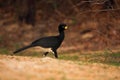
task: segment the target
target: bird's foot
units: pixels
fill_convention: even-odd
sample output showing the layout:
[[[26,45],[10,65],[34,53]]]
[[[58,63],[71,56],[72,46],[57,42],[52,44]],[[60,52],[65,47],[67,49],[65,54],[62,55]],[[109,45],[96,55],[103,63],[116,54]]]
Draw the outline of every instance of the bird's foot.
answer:
[[[45,52],[43,55],[43,56],[47,56],[48,52]]]

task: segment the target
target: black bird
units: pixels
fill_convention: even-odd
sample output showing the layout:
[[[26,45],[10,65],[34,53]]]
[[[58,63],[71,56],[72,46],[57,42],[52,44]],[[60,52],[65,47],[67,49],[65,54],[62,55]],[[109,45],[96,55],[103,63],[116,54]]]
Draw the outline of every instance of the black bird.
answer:
[[[68,28],[66,24],[62,23],[58,26],[59,35],[56,36],[52,36],[44,37],[34,41],[29,45],[25,47],[19,49],[14,52],[14,54],[29,48],[39,46],[43,48],[50,48],[52,51],[56,59],[57,58],[58,58],[57,50],[60,46],[63,41],[65,36],[64,31],[65,30]],[[48,51],[44,53],[44,56],[46,56],[49,52]]]

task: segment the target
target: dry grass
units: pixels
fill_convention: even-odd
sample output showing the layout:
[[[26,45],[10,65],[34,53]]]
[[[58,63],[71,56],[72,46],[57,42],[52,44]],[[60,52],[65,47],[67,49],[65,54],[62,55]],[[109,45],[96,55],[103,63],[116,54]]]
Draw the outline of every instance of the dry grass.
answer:
[[[75,62],[71,61],[62,60],[50,58],[49,57],[41,58],[26,57],[20,56],[12,56],[0,55],[0,80],[42,80],[40,79],[45,80],[119,80],[120,78],[119,73],[120,75],[120,69],[119,65],[118,67],[97,63],[87,63],[80,61]]]

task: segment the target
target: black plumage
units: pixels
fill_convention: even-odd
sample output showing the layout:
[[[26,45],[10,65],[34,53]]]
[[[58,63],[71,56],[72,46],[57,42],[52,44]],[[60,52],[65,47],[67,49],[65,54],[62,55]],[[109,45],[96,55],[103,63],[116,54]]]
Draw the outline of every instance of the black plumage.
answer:
[[[25,47],[19,49],[14,52],[14,54],[24,50],[32,47],[39,46],[45,48],[51,48],[52,52],[53,52],[55,57],[58,58],[57,51],[57,50],[60,46],[63,41],[65,36],[64,31],[66,28],[67,30],[67,25],[63,23],[58,26],[59,33],[60,34],[56,36],[52,36],[44,37],[34,41],[29,45]],[[44,54],[45,56],[50,52],[45,52]]]

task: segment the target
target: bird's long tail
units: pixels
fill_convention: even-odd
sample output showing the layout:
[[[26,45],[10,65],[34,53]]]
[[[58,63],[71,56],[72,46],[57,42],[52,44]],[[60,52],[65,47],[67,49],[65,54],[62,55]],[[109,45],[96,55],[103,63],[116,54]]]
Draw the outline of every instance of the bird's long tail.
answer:
[[[28,46],[21,48],[13,52],[15,54],[19,52],[29,48],[33,46],[32,45],[28,45]]]

